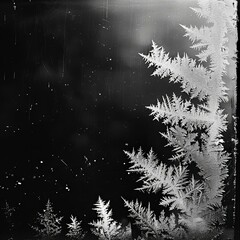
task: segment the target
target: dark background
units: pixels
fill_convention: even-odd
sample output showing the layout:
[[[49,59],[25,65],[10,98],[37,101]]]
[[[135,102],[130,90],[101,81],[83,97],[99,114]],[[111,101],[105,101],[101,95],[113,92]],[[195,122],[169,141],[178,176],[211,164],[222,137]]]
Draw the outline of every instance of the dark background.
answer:
[[[38,211],[42,211],[48,199],[52,201],[55,210],[65,217],[64,221],[68,223],[70,214],[77,216],[85,226],[97,216],[92,209],[99,195],[105,200],[110,200],[114,218],[119,219],[127,215],[121,196],[129,200],[139,199],[144,202],[151,200],[157,206],[159,196],[143,194],[133,190],[140,184],[136,183],[138,176],[126,173],[129,166],[127,157],[123,151],[141,148],[147,153],[151,146],[161,160],[166,160],[171,151],[163,146],[167,143],[161,138],[159,131],[165,131],[164,126],[149,117],[150,111],[144,107],[156,103],[157,98],[174,91],[179,93],[179,85],[169,85],[168,80],[151,77],[152,69],[148,69],[138,53],[148,53],[151,48],[151,39],[163,46],[170,56],[185,52],[191,56],[195,53],[189,51],[189,39],[183,37],[184,31],[179,25],[200,25],[199,21],[188,6],[196,6],[195,1],[141,0],[98,0],[16,1],[0,2],[1,22],[1,55],[0,96],[0,129],[1,151],[0,182],[0,206],[5,207],[5,201],[15,208],[14,217],[17,223],[15,227],[20,231],[27,231],[27,224],[32,224]],[[1,213],[1,222],[5,221]]]

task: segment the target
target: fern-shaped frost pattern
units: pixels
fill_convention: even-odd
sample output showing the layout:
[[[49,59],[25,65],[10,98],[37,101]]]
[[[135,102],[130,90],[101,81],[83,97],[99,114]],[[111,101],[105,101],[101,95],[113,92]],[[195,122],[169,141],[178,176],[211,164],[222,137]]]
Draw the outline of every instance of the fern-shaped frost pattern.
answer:
[[[136,153],[125,152],[128,156],[132,165],[128,171],[141,173],[139,180],[143,182],[143,186],[137,189],[142,191],[155,192],[161,191],[165,195],[160,201],[160,205],[169,206],[170,210],[177,209],[181,211],[179,222],[187,226],[189,237],[198,227],[201,222],[201,236],[206,237],[202,231],[210,230],[209,224],[213,215],[209,213],[220,209],[222,199],[224,192],[224,181],[228,175],[227,164],[231,156],[224,151],[224,144],[223,134],[227,129],[227,116],[221,108],[221,102],[228,102],[228,89],[223,79],[235,74],[229,74],[229,69],[234,68],[229,64],[234,65],[233,59],[236,55],[236,48],[235,43],[237,39],[236,28],[236,0],[198,0],[199,8],[192,8],[198,17],[206,19],[206,26],[198,27],[180,25],[185,31],[185,35],[192,43],[191,48],[197,50],[196,59],[191,59],[185,52],[182,56],[178,55],[171,59],[162,46],[159,46],[152,40],[152,49],[148,55],[140,54],[149,67],[156,68],[151,75],[163,78],[168,77],[170,82],[180,83],[182,91],[185,95],[185,99],[176,95],[163,97],[161,101],[157,100],[157,104],[148,106],[154,119],[163,122],[167,127],[167,133],[160,133],[168,142],[167,146],[173,148],[174,153],[170,159],[175,166],[170,166],[158,161],[152,150],[145,156],[141,149]],[[148,213],[150,223],[153,227],[156,216],[148,209],[144,209],[140,203],[129,203],[124,201],[134,216],[139,219]],[[190,179],[188,167],[194,161],[198,169]],[[152,231],[157,235],[157,230],[152,227]]]

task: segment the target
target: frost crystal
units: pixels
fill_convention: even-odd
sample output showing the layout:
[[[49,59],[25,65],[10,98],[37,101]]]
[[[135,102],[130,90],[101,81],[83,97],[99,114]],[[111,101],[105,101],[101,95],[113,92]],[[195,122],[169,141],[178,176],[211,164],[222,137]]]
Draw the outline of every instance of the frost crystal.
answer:
[[[159,161],[151,149],[146,157],[140,148],[138,152],[125,152],[129,158],[132,165],[128,171],[142,174],[139,180],[144,184],[138,190],[150,192],[162,192],[163,197],[160,201],[160,206],[169,207],[170,212],[175,211],[176,218],[174,222],[176,225],[174,229],[168,228],[164,229],[175,239],[184,238],[171,235],[177,229],[187,234],[187,239],[194,237],[198,239],[208,239],[204,233],[209,234],[209,230],[216,218],[212,212],[218,212],[218,220],[225,214],[222,205],[225,183],[228,174],[227,163],[230,159],[230,155],[224,149],[224,144],[223,134],[227,129],[228,124],[227,117],[220,103],[228,101],[231,96],[228,92],[227,83],[232,84],[232,78],[237,76],[234,73],[236,50],[237,33],[236,28],[236,0],[198,0],[199,8],[191,8],[195,13],[206,20],[206,26],[198,28],[180,25],[186,31],[186,35],[192,42],[192,47],[199,52],[194,60],[184,53],[181,58],[179,54],[174,58],[170,58],[163,48],[152,42],[152,49],[148,55],[140,54],[148,65],[155,68],[152,76],[169,77],[169,82],[180,83],[182,91],[186,96],[185,100],[174,93],[172,97],[166,96],[155,105],[148,106],[154,119],[163,122],[167,127],[167,133],[160,133],[168,142],[167,146],[172,147],[174,153],[170,159],[172,166]],[[158,219],[156,215],[150,210],[150,206],[146,209],[138,202],[129,202],[125,200],[125,204],[137,222],[145,232],[152,234],[155,238],[164,237],[162,218]],[[172,215],[166,219],[167,226],[172,226]],[[192,166],[196,166],[196,170],[192,171]]]
[[[38,216],[36,220],[36,225],[31,227],[37,232],[37,236],[38,236],[42,239],[50,239],[61,233],[62,228],[61,225],[61,221],[63,217],[58,217],[57,214],[55,214],[53,210],[52,203],[48,199],[46,206],[46,207],[43,211],[43,213],[38,213]]]

